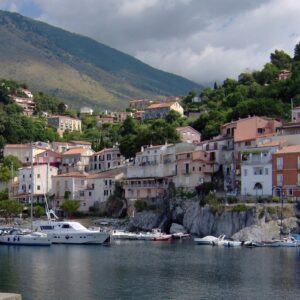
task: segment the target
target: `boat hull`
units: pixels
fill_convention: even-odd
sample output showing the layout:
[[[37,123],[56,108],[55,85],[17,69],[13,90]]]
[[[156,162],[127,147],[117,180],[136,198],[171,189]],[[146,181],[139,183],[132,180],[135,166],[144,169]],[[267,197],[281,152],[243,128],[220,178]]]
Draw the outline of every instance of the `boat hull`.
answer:
[[[50,238],[48,237],[35,237],[29,236],[23,235],[25,236],[17,235],[3,235],[5,236],[0,236],[0,244],[10,245],[23,246],[50,246],[52,243]]]
[[[72,232],[68,233],[48,233],[48,235],[51,240],[53,244],[108,244],[110,241],[110,234],[105,232],[83,233]]]

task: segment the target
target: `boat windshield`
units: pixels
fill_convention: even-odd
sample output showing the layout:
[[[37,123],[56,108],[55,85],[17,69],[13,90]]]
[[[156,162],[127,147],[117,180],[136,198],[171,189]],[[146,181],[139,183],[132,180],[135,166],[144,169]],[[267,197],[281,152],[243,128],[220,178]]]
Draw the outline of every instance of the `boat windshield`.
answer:
[[[69,224],[70,226],[71,227],[76,230],[86,230],[86,228],[82,225],[80,223],[74,222],[73,224],[73,222]]]

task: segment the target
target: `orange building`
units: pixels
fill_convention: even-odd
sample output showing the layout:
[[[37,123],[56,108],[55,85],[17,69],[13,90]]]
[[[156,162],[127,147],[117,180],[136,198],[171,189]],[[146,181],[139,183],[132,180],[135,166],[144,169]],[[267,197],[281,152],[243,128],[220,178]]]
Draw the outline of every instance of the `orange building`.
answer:
[[[282,149],[272,155],[272,175],[273,195],[281,196],[286,197],[300,197],[300,145],[296,145],[292,146],[289,146]]]

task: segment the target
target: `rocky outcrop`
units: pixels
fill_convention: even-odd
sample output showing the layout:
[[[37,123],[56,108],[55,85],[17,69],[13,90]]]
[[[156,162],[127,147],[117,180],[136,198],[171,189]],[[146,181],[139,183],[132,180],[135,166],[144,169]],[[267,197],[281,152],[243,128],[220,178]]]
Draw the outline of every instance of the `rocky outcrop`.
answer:
[[[172,223],[171,227],[170,228],[170,234],[181,233],[186,233],[186,230],[183,225],[181,225],[176,223]]]
[[[163,232],[168,232],[170,227],[171,221],[171,219],[168,213],[162,212],[161,213],[152,211],[142,211],[144,212],[139,212],[135,214],[134,218],[130,221],[128,228],[129,231],[149,231],[153,229],[154,228],[160,228]]]
[[[243,228],[250,226],[255,224],[257,217],[255,208],[250,208],[245,211],[241,212],[224,211],[223,213],[219,214],[212,211],[210,207],[200,207],[198,203],[193,203],[187,210],[184,216],[183,225],[187,230],[190,233],[198,236],[213,235],[217,236],[223,234],[230,236]]]
[[[262,241],[269,241],[273,239],[280,239],[280,232],[281,222],[277,220],[278,221],[273,221],[262,223],[259,225],[253,225],[249,227],[244,228],[238,232],[231,237],[235,240],[245,241],[249,240],[261,242]],[[297,228],[297,218],[291,217],[283,220],[283,228],[282,233],[287,234]]]

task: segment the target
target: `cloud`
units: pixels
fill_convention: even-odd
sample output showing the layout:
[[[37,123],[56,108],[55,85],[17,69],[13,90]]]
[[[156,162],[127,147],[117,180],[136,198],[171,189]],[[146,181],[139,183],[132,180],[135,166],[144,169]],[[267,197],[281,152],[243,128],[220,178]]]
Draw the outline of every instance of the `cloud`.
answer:
[[[300,2],[296,0],[254,0],[250,1],[230,0],[98,0],[0,0],[0,8],[25,12],[30,16],[30,7],[34,13],[34,17],[60,27],[89,36],[99,41],[128,53],[155,67],[184,76],[201,83],[208,83],[214,81],[221,81],[228,77],[236,77],[241,72],[248,68],[253,69],[261,68],[267,61],[271,52],[279,48],[291,53],[295,44],[300,40]]]

